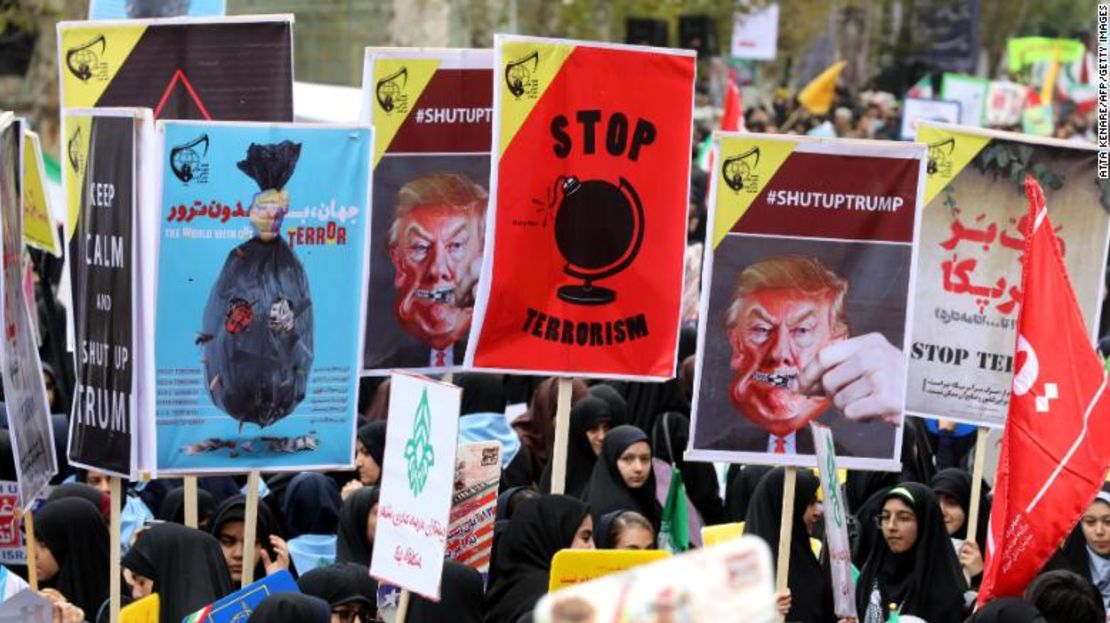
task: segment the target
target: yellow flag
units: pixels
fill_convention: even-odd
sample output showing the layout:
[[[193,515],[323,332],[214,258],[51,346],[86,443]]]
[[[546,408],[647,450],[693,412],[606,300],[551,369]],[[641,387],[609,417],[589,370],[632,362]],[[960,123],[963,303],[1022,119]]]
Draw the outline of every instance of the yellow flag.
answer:
[[[827,114],[832,104],[837,80],[846,63],[845,61],[838,61],[828,68],[803,88],[798,96],[799,102],[813,114]]]
[[[1054,53],[1053,60],[1045,79],[1040,95],[1040,101],[1042,105],[1051,105],[1060,68],[1060,52],[1058,48]]]

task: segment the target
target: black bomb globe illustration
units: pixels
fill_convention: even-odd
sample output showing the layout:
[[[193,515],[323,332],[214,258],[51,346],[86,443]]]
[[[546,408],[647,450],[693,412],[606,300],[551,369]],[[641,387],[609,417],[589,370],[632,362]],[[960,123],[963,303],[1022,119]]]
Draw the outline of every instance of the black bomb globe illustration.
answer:
[[[554,224],[556,244],[567,263],[564,267],[565,274],[584,280],[583,284],[561,286],[556,292],[559,298],[570,303],[585,305],[601,305],[613,302],[617,295],[612,289],[597,286],[594,281],[614,275],[628,267],[638,254],[644,235],[644,212],[639,196],[631,184],[622,177],[617,184],[598,179],[581,181],[573,176],[556,180],[557,193],[561,193]]]
[[[215,405],[243,424],[251,423],[268,426],[289,415],[304,398],[313,358],[313,322],[312,303],[306,273],[299,260],[280,235],[282,221],[289,208],[289,197],[284,187],[293,173],[302,145],[285,141],[274,145],[250,145],[246,159],[238,163],[238,168],[257,182],[261,191],[253,197],[249,217],[255,236],[235,248],[229,255],[210,293],[203,315],[203,331],[196,341],[203,345],[205,369],[209,392]]]

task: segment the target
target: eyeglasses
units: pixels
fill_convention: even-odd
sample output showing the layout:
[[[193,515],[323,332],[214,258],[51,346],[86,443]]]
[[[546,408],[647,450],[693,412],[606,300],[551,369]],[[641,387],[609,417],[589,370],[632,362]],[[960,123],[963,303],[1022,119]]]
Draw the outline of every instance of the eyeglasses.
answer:
[[[880,528],[887,524],[894,524],[905,525],[911,523],[916,523],[916,518],[914,514],[907,512],[899,512],[894,514],[884,513],[875,518],[875,525]]]
[[[368,612],[365,612],[359,607],[342,606],[332,610],[332,615],[337,615],[342,623],[370,623],[374,620]]]

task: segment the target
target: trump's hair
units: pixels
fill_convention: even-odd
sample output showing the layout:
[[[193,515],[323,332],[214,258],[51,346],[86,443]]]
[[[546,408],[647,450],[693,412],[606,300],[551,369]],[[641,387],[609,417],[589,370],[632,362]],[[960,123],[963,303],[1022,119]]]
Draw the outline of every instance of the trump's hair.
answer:
[[[800,255],[784,255],[760,261],[746,267],[737,277],[732,301],[725,314],[725,328],[730,331],[739,321],[739,314],[745,297],[755,292],[770,290],[787,290],[815,298],[827,298],[831,299],[830,326],[834,335],[848,335],[849,327],[846,316],[845,301],[849,283],[816,258]]]
[[[405,217],[420,207],[427,206],[447,207],[472,213],[478,218],[480,231],[484,232],[485,215],[489,196],[487,191],[464,175],[457,173],[435,173],[410,180],[402,186],[398,192],[394,206],[393,220],[388,233],[388,244],[391,248],[396,245],[400,230],[400,224]]]

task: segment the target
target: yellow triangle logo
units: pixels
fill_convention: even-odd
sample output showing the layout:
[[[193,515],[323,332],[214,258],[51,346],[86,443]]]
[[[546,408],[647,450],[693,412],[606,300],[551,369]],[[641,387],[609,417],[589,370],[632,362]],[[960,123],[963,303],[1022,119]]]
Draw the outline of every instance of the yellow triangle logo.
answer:
[[[61,255],[47,200],[41,158],[41,151],[38,134],[27,130],[24,135],[22,185],[23,241],[29,246],[49,253],[57,257]]]
[[[574,45],[563,43],[553,43],[527,39],[506,39],[499,42],[497,72],[493,78],[500,84],[500,108],[499,113],[500,146],[499,155],[503,154],[533,109],[560,71],[563,65],[574,49]]]
[[[375,144],[373,162],[375,168],[415,106],[419,98],[431,80],[441,62],[439,59],[391,58],[378,58],[373,61],[373,82],[370,86],[371,92],[372,121],[375,131]]]
[[[92,117],[86,114],[77,115],[67,114],[64,121],[65,132],[62,158],[63,180],[67,204],[65,231],[66,242],[72,240],[79,213],[86,165],[90,146]]]
[[[716,248],[751,206],[795,148],[796,142],[792,140],[761,138],[751,135],[717,133],[716,138],[718,145],[712,181],[715,197],[712,248]]]
[[[940,191],[948,185],[991,141],[991,137],[939,128],[925,123],[919,123],[915,142],[926,144],[928,148],[927,155],[927,172],[924,202],[927,207]]]
[[[99,100],[135,47],[146,29],[146,25],[110,25],[104,26],[82,22],[78,24],[59,26],[59,42],[58,57],[61,67],[63,94],[62,107],[96,107]]]

